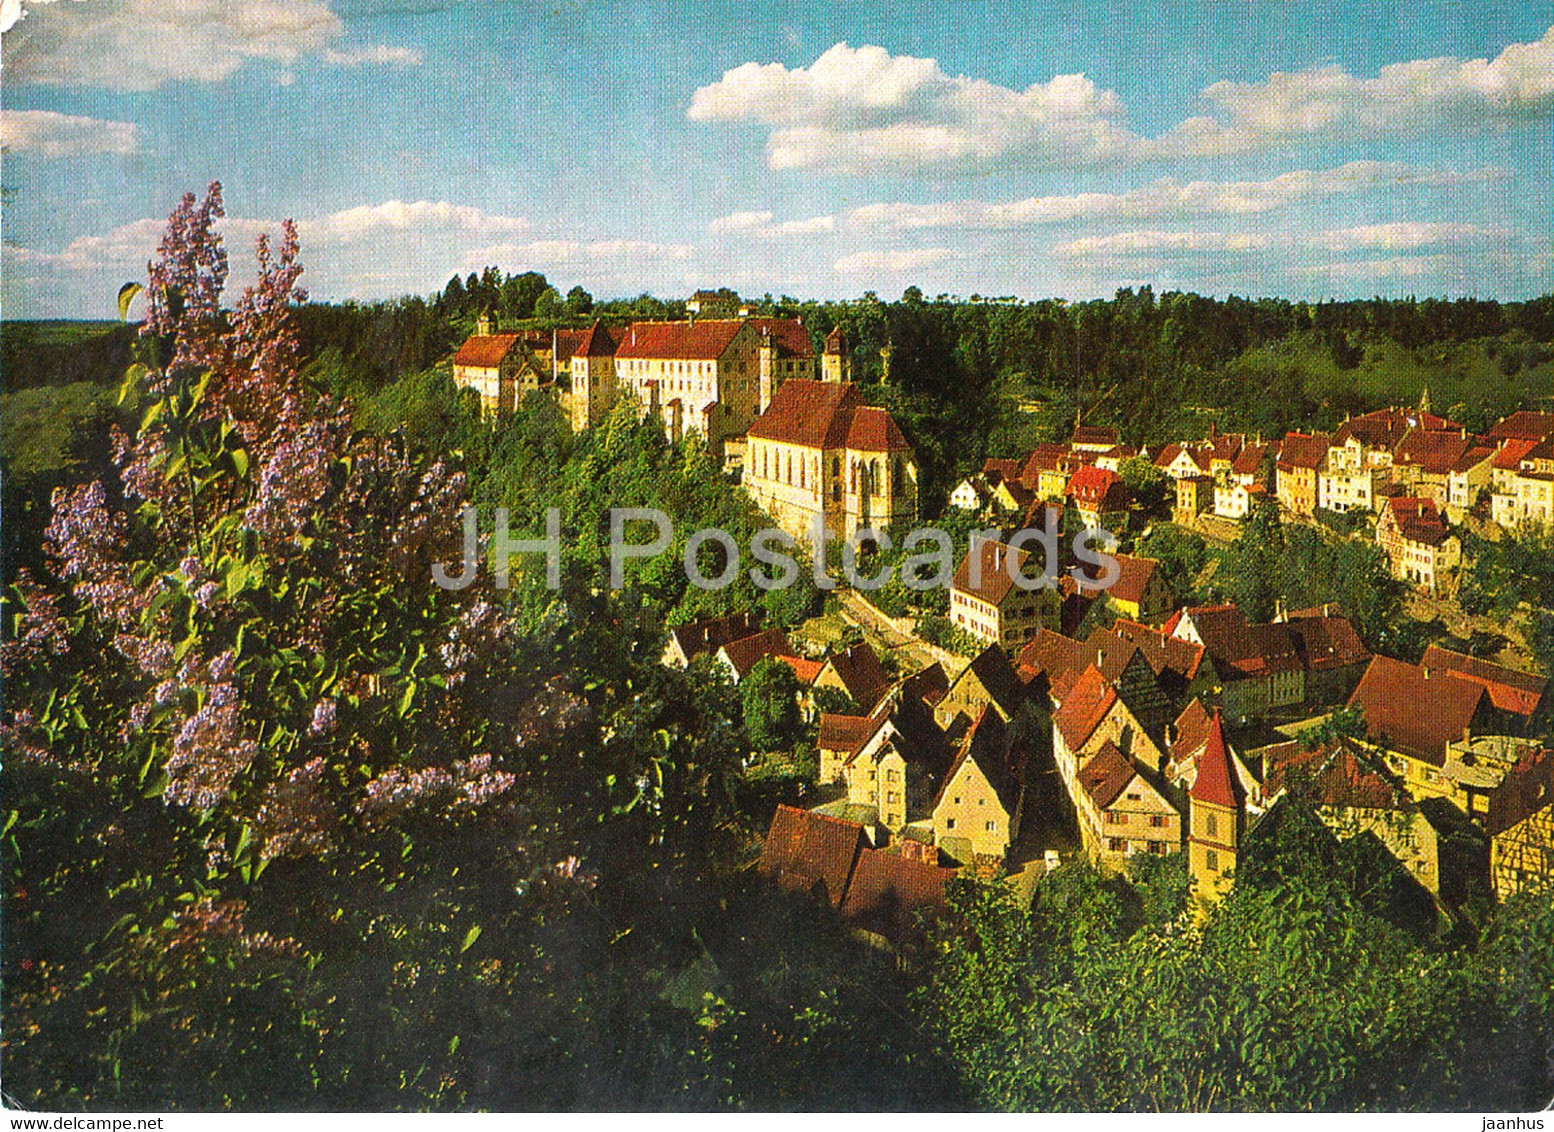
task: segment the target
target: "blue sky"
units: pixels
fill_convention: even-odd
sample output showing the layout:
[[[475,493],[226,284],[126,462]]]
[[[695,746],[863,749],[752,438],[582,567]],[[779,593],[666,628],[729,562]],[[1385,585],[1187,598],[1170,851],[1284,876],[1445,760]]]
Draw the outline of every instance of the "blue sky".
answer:
[[[732,4],[391,0],[0,0],[5,187],[3,304],[6,317],[104,315],[119,284],[140,275],[176,196],[218,177],[225,186],[235,281],[245,276],[253,236],[288,215],[300,221],[308,285],[319,298],[373,298],[430,291],[485,264],[543,271],[564,290],[579,283],[601,297],[717,286],[810,297],[894,296],[911,283],[932,294],[1092,297],[1129,285],[1312,298],[1412,294],[1518,297],[1554,290],[1554,18],[1545,4],[1154,3],[1066,3],[880,4],[839,1]]]

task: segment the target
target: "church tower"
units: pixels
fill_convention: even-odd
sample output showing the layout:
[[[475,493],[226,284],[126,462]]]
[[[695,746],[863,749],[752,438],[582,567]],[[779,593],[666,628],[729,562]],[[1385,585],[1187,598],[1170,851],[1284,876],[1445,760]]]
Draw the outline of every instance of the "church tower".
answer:
[[[1198,759],[1196,775],[1189,794],[1189,829],[1188,850],[1191,893],[1202,914],[1229,893],[1238,859],[1243,823],[1244,791],[1237,777],[1223,733],[1221,711],[1216,707],[1210,726],[1207,742]]]

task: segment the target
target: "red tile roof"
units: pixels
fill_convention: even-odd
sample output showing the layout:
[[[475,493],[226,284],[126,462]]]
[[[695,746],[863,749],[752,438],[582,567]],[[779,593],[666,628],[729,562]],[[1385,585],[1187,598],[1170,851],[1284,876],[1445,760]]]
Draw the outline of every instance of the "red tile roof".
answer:
[[[945,886],[957,871],[903,856],[898,848],[893,850],[862,850],[840,909],[842,917],[855,926],[876,932],[896,942],[915,938],[919,935],[918,917],[938,915],[945,907]]]
[[[854,715],[830,713],[823,713],[820,718],[817,749],[854,753],[877,731],[883,721],[871,715]]]
[[[795,650],[783,631],[774,628],[726,643],[720,650],[735,670],[737,679],[744,679],[759,661],[767,657],[790,656],[795,655]]]
[[[848,890],[860,853],[864,851],[865,839],[862,825],[779,804],[764,844],[758,867],[759,874],[788,889],[810,892],[819,887],[824,897],[834,906],[839,906]]]
[[[1407,496],[1399,496],[1388,500],[1383,513],[1389,513],[1396,523],[1400,534],[1405,540],[1429,546],[1440,546],[1449,535],[1437,504],[1433,499]]]
[[[1460,432],[1462,426],[1455,422],[1415,410],[1389,408],[1351,418],[1342,424],[1335,435],[1335,444],[1342,446],[1353,436],[1364,447],[1392,451],[1411,428],[1417,428],[1432,431]]]
[[[849,346],[845,334],[839,324],[830,331],[825,340],[824,353],[834,355],[842,355],[849,352]]]
[[[1076,469],[1069,480],[1068,491],[1077,504],[1093,506],[1115,500],[1118,488],[1126,489],[1118,473],[1092,465],[1085,465]],[[1121,505],[1126,506],[1125,496]]]
[[[1347,667],[1369,662],[1372,655],[1346,617],[1320,610],[1294,612],[1288,616],[1287,625],[1308,670],[1318,672]]]
[[[1016,587],[1008,568],[1009,548],[994,539],[977,540],[976,554],[980,560],[980,576],[976,587],[971,584],[972,551],[962,558],[953,579],[952,588],[999,607]],[[1028,576],[1032,575],[1031,554],[1022,548],[1017,552],[1019,567]]]
[[[756,332],[759,339],[769,335],[777,357],[798,358],[809,358],[814,356],[809,333],[800,319],[758,317],[745,320]]]
[[[900,687],[904,696],[912,696],[931,706],[939,703],[947,693],[949,688],[949,678],[942,665],[937,661],[902,680]]]
[[[1492,427],[1486,435],[1495,440],[1529,440],[1538,441],[1554,436],[1554,413],[1535,412],[1522,410],[1513,413]]]
[[[1222,678],[1229,680],[1266,676],[1274,673],[1295,671],[1304,667],[1295,636],[1281,623],[1250,625],[1235,604],[1189,608],[1183,612],[1189,616]]]
[[[852,448],[859,451],[882,452],[910,450],[910,446],[891,416],[885,410],[865,405],[856,385],[803,379],[789,379],[779,387],[766,411],[751,426],[747,434],[752,438],[767,439],[814,448]]]
[[[1244,799],[1244,791],[1230,762],[1229,749],[1224,739],[1220,711],[1216,708],[1208,729],[1205,745],[1197,761],[1197,773],[1189,793],[1193,802],[1239,810]]]
[[[1307,433],[1293,432],[1286,435],[1280,448],[1277,468],[1288,471],[1317,469],[1325,458],[1332,441],[1331,435],[1324,432]]]
[[[1012,817],[1019,807],[1025,772],[1024,749],[1014,743],[1008,728],[999,714],[991,705],[984,705],[958,749],[956,756],[945,775],[931,808],[936,809],[963,764],[968,760],[974,763],[993,788],[1005,812]]]
[[[613,330],[596,321],[576,340],[572,356],[588,358],[613,356],[617,349],[620,330]]]
[[[1499,786],[1489,796],[1485,830],[1493,838],[1554,805],[1554,751],[1525,752]]]
[[[1427,648],[1421,662],[1426,667],[1443,669],[1480,684],[1488,691],[1491,703],[1496,709],[1530,718],[1537,711],[1547,686],[1546,678],[1433,645]]]
[[[867,642],[860,642],[832,656],[825,662],[838,676],[850,697],[866,712],[872,711],[892,682],[881,665],[877,656]]]
[[[687,661],[701,653],[714,653],[726,644],[752,635],[759,630],[760,614],[755,610],[726,617],[703,619],[673,627],[668,631]]]
[[[1489,700],[1486,688],[1447,669],[1433,669],[1375,655],[1349,701],[1349,706],[1363,708],[1369,735],[1376,740],[1387,740],[1398,750],[1438,766],[1444,765],[1446,743],[1462,739],[1465,733],[1478,723]]]
[[[823,667],[823,662],[802,657],[786,655],[780,655],[775,658],[789,666],[794,672],[796,677],[801,685],[806,686],[811,685]]]
[[[1260,472],[1264,459],[1271,454],[1277,456],[1278,446],[1268,443],[1257,443],[1245,446],[1231,465],[1231,473],[1238,476],[1255,476]]]
[[[1444,475],[1453,470],[1466,453],[1479,446],[1478,438],[1445,431],[1430,431],[1416,428],[1409,431],[1394,451],[1394,462],[1401,466],[1416,466],[1429,475]]]
[[[498,368],[514,348],[520,337],[517,333],[492,335],[474,335],[468,338],[453,357],[453,365],[483,368]]]
[[[1116,446],[1119,441],[1118,431],[1114,428],[1097,426],[1081,426],[1075,428],[1072,438],[1072,443],[1081,444],[1105,445],[1109,447]]]
[[[1116,703],[1117,694],[1106,682],[1099,671],[1092,666],[1086,668],[1072,686],[1053,716],[1053,723],[1071,752],[1082,748]]]
[[[1507,439],[1492,462],[1492,468],[1502,470],[1518,470],[1523,459],[1542,442],[1538,439]]]
[[[709,320],[690,322],[635,322],[620,332],[616,356],[623,358],[703,360],[715,360],[725,354],[743,324],[738,320]]]
[[[911,446],[889,412],[881,407],[863,406],[853,410],[846,436],[846,447],[851,450],[874,453],[884,453],[911,450]]]
[[[1263,751],[1269,770],[1264,782],[1264,797],[1271,798],[1286,788],[1293,794],[1314,805],[1348,809],[1405,810],[1412,807],[1407,795],[1389,781],[1349,739],[1334,739],[1308,750],[1299,741],[1282,744]]]

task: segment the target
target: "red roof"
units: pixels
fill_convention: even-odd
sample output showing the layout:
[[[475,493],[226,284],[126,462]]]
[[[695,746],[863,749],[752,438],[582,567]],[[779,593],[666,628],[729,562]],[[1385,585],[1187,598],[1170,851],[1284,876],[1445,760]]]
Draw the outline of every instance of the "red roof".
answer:
[[[737,320],[698,320],[694,322],[636,322],[620,332],[616,356],[623,358],[713,360],[721,357],[727,350],[743,324]]]
[[[1445,431],[1431,431],[1416,428],[1409,431],[1395,449],[1394,462],[1400,465],[1417,466],[1428,475],[1444,475],[1453,470],[1466,453],[1479,446],[1478,438]]]
[[[823,667],[823,662],[802,657],[786,655],[780,655],[775,658],[790,666],[800,684],[806,686],[811,685]]]
[[[850,697],[865,711],[872,711],[891,683],[876,654],[865,640],[831,656],[826,663],[831,667],[841,681]]]
[[[1489,795],[1485,829],[1492,838],[1554,805],[1554,753],[1547,751],[1525,752],[1499,786]]]
[[[813,354],[809,333],[799,319],[759,317],[744,320],[755,329],[758,339],[768,335],[778,357],[810,358]]]
[[[1222,677],[1227,680],[1264,676],[1274,673],[1294,671],[1304,667],[1296,638],[1284,623],[1250,625],[1236,605],[1229,604],[1191,608],[1183,611],[1191,620]],[[1179,617],[1167,626],[1174,629]]]
[[[1071,688],[1053,717],[1053,723],[1071,752],[1082,748],[1118,700],[1116,693],[1106,682],[1099,671],[1092,666],[1085,669]]]
[[[1425,545],[1438,546],[1449,536],[1436,502],[1429,498],[1401,496],[1390,499],[1386,505],[1385,512],[1390,514],[1395,522],[1400,534],[1405,540]]]
[[[1137,775],[1136,768],[1112,741],[1108,740],[1077,772],[1077,782],[1091,797],[1098,809],[1104,810],[1110,806]]]
[[[453,365],[483,368],[498,368],[521,337],[517,334],[499,334],[495,335],[474,335],[468,338],[453,357]]]
[[[1239,810],[1244,796],[1240,783],[1231,764],[1229,750],[1224,739],[1220,711],[1216,708],[1208,730],[1205,746],[1198,758],[1198,769],[1190,794],[1192,801]]]
[[[1246,445],[1232,463],[1231,470],[1232,474],[1240,476],[1255,476],[1260,471],[1265,457],[1272,453],[1277,456],[1277,447],[1267,443]]]
[[[614,355],[617,348],[617,337],[620,331],[613,330],[596,321],[576,340],[572,356],[589,358]]]
[[[841,905],[865,842],[863,825],[779,804],[762,850],[757,872],[788,889],[811,892],[818,886],[827,900],[834,906]]]
[[[1444,765],[1446,744],[1463,738],[1479,721],[1481,709],[1489,702],[1486,688],[1447,669],[1431,668],[1375,655],[1349,701],[1349,706],[1363,708],[1369,735],[1378,742],[1384,739],[1397,749],[1437,766]]]
[[[1537,412],[1522,410],[1513,413],[1498,423],[1489,430],[1488,437],[1497,440],[1529,440],[1538,441],[1554,436],[1554,413]]]
[[[1346,617],[1321,610],[1292,612],[1288,617],[1287,628],[1294,638],[1308,670],[1317,672],[1347,667],[1369,662],[1372,655]]]
[[[767,439],[814,448],[848,448],[870,452],[910,451],[910,446],[887,411],[865,405],[856,385],[803,379],[788,379],[779,387],[766,411],[757,418],[748,431],[751,438]]]
[[[970,594],[980,600],[999,607],[1016,588],[1008,568],[1008,548],[1004,543],[990,539],[974,539],[977,543],[976,552],[980,560],[980,576],[976,587],[971,584],[972,550],[961,559],[953,579],[952,588]],[[1020,570],[1028,576],[1032,576],[1031,554],[1022,548],[1017,551]]]
[[[743,679],[759,661],[767,657],[792,656],[795,651],[785,634],[779,629],[774,628],[727,643],[720,650],[734,668],[737,679]]]
[[[1393,450],[1410,429],[1419,428],[1428,431],[1446,431],[1460,433],[1462,426],[1458,423],[1416,410],[1389,408],[1351,418],[1342,424],[1335,435],[1335,444],[1342,446],[1352,437],[1366,448]]]
[[[1264,796],[1269,799],[1285,788],[1314,805],[1356,809],[1401,810],[1410,808],[1408,797],[1355,750],[1350,739],[1334,739],[1307,750],[1299,741],[1282,744],[1263,751],[1269,770],[1264,782]]]
[[[1092,465],[1083,465],[1076,469],[1069,480],[1068,491],[1078,505],[1091,506],[1104,506],[1109,502],[1117,506],[1126,506],[1126,489],[1121,478],[1117,473]]]
[[[840,325],[836,325],[825,338],[824,353],[832,355],[842,355],[848,353],[849,349],[846,337]]]
[[[1518,470],[1523,459],[1542,442],[1538,439],[1507,439],[1503,444],[1499,452],[1494,459],[1492,465],[1496,470]]]
[[[1286,435],[1280,449],[1277,465],[1280,470],[1314,470],[1319,467],[1325,458],[1332,441],[1330,434],[1319,432],[1310,434],[1293,432]]]
[[[1480,684],[1488,691],[1492,705],[1497,709],[1530,718],[1539,708],[1547,683],[1544,677],[1493,663],[1432,644],[1427,649],[1420,663],[1427,667],[1444,669]]]
[[[854,715],[830,713],[823,713],[820,718],[817,747],[822,750],[856,752],[879,728],[883,721],[871,715]]]
[[[918,935],[917,917],[936,915],[945,908],[945,886],[956,874],[956,870],[904,856],[899,848],[891,850],[863,849],[840,907],[841,916],[853,925],[876,932],[898,942]]]

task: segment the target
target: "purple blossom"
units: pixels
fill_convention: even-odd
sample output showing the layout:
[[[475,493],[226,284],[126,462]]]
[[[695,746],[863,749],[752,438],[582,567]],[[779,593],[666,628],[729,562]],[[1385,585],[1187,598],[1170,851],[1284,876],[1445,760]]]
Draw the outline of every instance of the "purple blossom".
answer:
[[[336,701],[331,698],[322,698],[315,704],[309,728],[311,734],[320,736],[332,733],[337,726],[336,711]]]
[[[285,779],[266,788],[263,801],[253,823],[262,840],[261,857],[265,859],[293,856],[326,856],[337,843],[337,817],[323,790],[324,764],[322,758],[316,758],[290,771]]]

